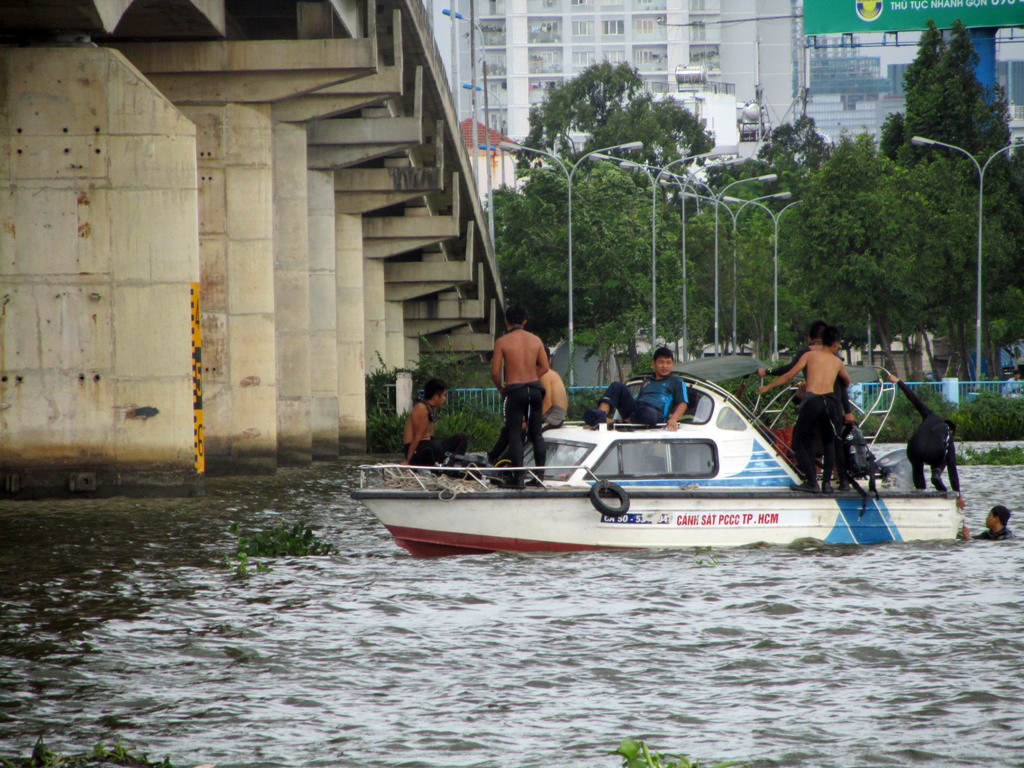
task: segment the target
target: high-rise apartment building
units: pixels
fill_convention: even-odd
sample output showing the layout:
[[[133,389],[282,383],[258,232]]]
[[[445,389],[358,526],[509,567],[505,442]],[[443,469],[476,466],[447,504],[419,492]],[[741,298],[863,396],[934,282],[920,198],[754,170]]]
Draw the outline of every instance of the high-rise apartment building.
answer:
[[[627,62],[637,68],[649,91],[695,103],[696,80],[703,79],[709,93],[735,95],[734,117],[738,121],[744,105],[756,101],[769,125],[791,120],[801,81],[801,24],[799,0],[477,0],[471,10],[469,0],[454,0],[458,14],[458,80],[469,84],[473,55],[477,61],[477,85],[482,87],[484,61],[487,65],[488,111],[484,117],[483,96],[478,92],[478,112],[482,122],[516,139],[528,134],[530,108],[542,102],[547,91],[601,60]],[[449,58],[451,21],[435,6],[435,25],[440,51]],[[471,92],[458,87],[461,117],[471,115]],[[716,133],[735,135],[736,125],[714,126]],[[476,17],[475,35],[471,35],[470,19]]]
[[[457,29],[457,78],[460,85],[469,83],[475,56],[477,87],[483,88],[483,63],[487,64],[487,110],[482,92],[477,90],[479,118],[493,129],[518,140],[529,132],[529,109],[542,102],[548,90],[598,61],[627,62],[636,67],[650,92],[681,100],[713,130],[720,146],[746,142],[745,155],[754,151],[763,130],[795,120],[805,109],[823,132],[833,137],[865,131],[876,135],[888,113],[904,110],[902,73],[916,54],[916,45],[878,50],[882,35],[837,38],[830,47],[805,49],[801,0],[431,0],[438,44],[451,72],[451,29]],[[1019,67],[1024,41],[1018,30],[1003,30],[997,38],[997,79],[1008,89],[1014,137],[1024,135],[1024,78]],[[458,87],[460,118],[471,117],[471,91]],[[454,22],[441,11],[451,3],[462,18]],[[471,18],[476,18],[475,34],[471,36]]]

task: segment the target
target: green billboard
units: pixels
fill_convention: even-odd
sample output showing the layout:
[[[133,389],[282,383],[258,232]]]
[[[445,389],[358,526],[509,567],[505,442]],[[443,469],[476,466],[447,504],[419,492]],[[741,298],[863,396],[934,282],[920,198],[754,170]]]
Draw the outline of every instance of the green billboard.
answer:
[[[1024,26],[1024,0],[803,0],[804,35],[898,31],[924,29],[930,19],[940,28],[949,28],[958,18],[966,27],[1001,27]]]

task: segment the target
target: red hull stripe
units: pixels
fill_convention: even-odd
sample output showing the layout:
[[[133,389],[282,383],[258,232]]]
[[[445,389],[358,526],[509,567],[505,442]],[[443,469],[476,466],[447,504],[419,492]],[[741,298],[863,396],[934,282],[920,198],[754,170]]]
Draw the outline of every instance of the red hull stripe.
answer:
[[[480,554],[498,551],[531,552],[569,552],[599,550],[604,548],[597,546],[506,537],[501,537],[428,530],[396,526],[387,526],[397,543],[415,556],[431,557],[460,554]]]

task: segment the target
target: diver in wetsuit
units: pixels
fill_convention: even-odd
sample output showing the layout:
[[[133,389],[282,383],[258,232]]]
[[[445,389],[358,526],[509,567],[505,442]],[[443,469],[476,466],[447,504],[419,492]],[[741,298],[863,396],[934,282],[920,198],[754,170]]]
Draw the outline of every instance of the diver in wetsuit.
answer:
[[[509,331],[495,342],[491,366],[492,380],[504,398],[505,429],[508,437],[510,462],[513,467],[522,467],[524,458],[524,446],[521,425],[526,418],[529,439],[533,445],[535,466],[545,466],[546,447],[542,432],[542,409],[544,390],[538,379],[550,369],[546,350],[539,337],[524,330],[526,311],[514,305],[506,309],[506,321]],[[515,487],[523,487],[523,473],[516,473],[509,484]]]
[[[762,394],[772,388],[786,383],[798,373],[805,370],[806,392],[800,404],[799,413],[793,435],[793,446],[804,481],[798,485],[791,485],[792,489],[814,493],[831,492],[831,478],[837,440],[828,402],[828,398],[834,398],[835,380],[840,377],[847,386],[850,380],[843,361],[835,354],[839,346],[840,335],[837,328],[829,325],[822,334],[822,345],[805,353],[793,367],[768,385],[762,385],[758,391]],[[820,435],[824,451],[824,471],[822,488],[818,487],[814,457],[814,438]]]
[[[889,374],[888,381],[897,384],[921,416],[923,421],[911,437],[907,447],[907,456],[912,466],[914,487],[919,490],[925,490],[924,464],[928,464],[931,469],[931,478],[933,486],[942,493],[948,491],[941,477],[944,470],[948,470],[951,487],[958,495],[957,507],[963,509],[964,503],[960,488],[956,462],[955,437],[955,425],[951,421],[943,419],[926,406],[905,383],[893,374]]]

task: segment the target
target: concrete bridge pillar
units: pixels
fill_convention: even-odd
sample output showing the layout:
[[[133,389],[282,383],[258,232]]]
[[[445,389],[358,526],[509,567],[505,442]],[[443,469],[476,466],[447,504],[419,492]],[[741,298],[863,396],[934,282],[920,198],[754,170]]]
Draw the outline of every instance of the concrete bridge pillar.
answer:
[[[185,493],[198,489],[201,470],[201,412],[194,411],[193,348],[192,301],[199,274],[195,127],[116,52],[91,46],[0,47],[0,268],[0,493],[41,496],[88,491],[102,494]]]
[[[363,265],[365,316],[365,344],[367,373],[374,372],[382,366],[380,360],[391,366],[384,354],[385,347],[387,320],[385,310],[385,281],[383,261],[378,259],[365,259]],[[377,351],[382,352],[378,359]]]
[[[276,467],[277,435],[277,404],[273,224],[273,131],[269,105],[228,103],[222,106],[189,106],[181,109],[197,126],[200,209],[200,240],[202,279],[204,359],[203,363],[207,469],[212,474],[272,473]]]
[[[306,138],[305,125],[275,122],[273,133],[274,230],[274,252],[278,401],[277,406],[278,462],[282,465],[306,465],[312,462],[310,340],[310,280]]]
[[[339,411],[339,450],[343,453],[364,453],[366,448],[365,360],[363,254],[362,216],[358,214],[339,214],[335,214],[337,336]]]
[[[404,302],[389,301],[385,306],[387,331],[384,348],[386,350],[385,361],[389,367],[402,367],[417,363],[419,359],[419,338],[408,339],[405,329]]]
[[[334,171],[310,170],[307,177],[309,214],[308,225],[310,271],[309,276],[311,414],[312,449],[313,459],[322,460],[337,458],[339,451],[339,384],[338,367],[336,269],[334,186]]]

